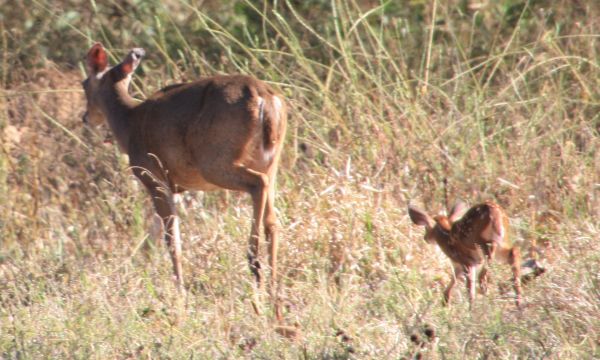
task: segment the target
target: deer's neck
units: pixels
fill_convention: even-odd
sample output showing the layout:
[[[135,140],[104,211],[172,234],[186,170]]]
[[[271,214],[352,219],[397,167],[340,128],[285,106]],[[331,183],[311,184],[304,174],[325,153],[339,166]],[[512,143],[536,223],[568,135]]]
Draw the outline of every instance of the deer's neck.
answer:
[[[127,152],[131,136],[133,124],[135,120],[134,112],[140,102],[133,98],[129,93],[127,84],[117,83],[112,90],[104,98],[104,102],[103,106],[105,115],[109,125],[122,151]]]
[[[457,253],[457,247],[452,245],[452,241],[450,231],[441,227],[441,226],[437,225],[434,229],[435,233],[435,238],[438,245],[441,249],[448,257],[454,261],[461,261]]]
[[[450,247],[451,239],[450,231],[441,227],[441,226],[437,225],[434,229],[435,233],[435,238],[442,249]]]
[[[477,248],[470,248],[463,243],[463,239],[459,237],[453,236],[453,228],[448,230],[437,225],[436,228],[436,241],[444,253],[454,262],[467,266],[474,266],[479,264],[483,261],[480,252]]]

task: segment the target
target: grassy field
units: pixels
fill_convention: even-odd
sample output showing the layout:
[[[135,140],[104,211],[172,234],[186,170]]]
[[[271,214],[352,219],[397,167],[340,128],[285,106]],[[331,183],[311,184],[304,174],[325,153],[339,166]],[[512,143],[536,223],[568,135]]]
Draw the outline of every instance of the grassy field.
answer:
[[[585,359],[600,358],[600,11],[600,2],[561,0],[401,0],[384,2],[365,0],[256,1],[120,0],[98,1],[0,0],[0,359],[252,358],[267,359]],[[143,46],[148,53],[131,86],[135,96],[142,99],[165,85],[218,73],[245,73],[266,80],[286,96],[291,111],[278,182],[277,211],[281,225],[280,268],[286,321],[301,330],[294,341],[276,334],[270,318],[252,312],[253,279],[245,262],[252,210],[248,195],[231,192],[188,193],[180,205],[187,293],[184,303],[177,302],[168,254],[155,229],[151,203],[112,140],[107,127],[86,128],[80,120],[86,105],[80,83],[86,77],[82,61],[91,44],[100,40],[110,51],[113,65],[132,47]],[[411,224],[406,209],[410,201],[436,213],[460,197],[472,204],[490,198],[505,207],[511,219],[512,237],[524,252],[544,262],[548,272],[524,287],[524,307],[514,308],[508,266],[493,266],[493,284],[487,296],[479,295],[471,313],[463,285],[449,308],[441,304],[442,290],[450,279],[451,263],[438,249],[422,241],[422,229]]]

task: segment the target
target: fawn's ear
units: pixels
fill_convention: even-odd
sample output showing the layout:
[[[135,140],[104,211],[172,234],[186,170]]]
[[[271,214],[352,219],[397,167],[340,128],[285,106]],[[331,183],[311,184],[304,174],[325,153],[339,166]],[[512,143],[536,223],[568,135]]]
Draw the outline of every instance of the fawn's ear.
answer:
[[[434,223],[433,219],[430,218],[428,214],[421,210],[411,205],[409,205],[408,210],[409,216],[414,224],[427,227],[429,228],[433,227],[433,223]]]
[[[95,75],[105,70],[108,64],[108,59],[107,54],[101,43],[97,43],[92,46],[88,52],[86,62],[87,60],[87,65],[88,71],[90,75]]]
[[[145,50],[142,48],[133,48],[125,58],[120,65],[120,67],[124,75],[128,75],[132,73],[139,65],[142,59],[145,55]]]
[[[452,208],[448,216],[448,220],[452,223],[461,218],[464,213],[467,209],[467,207],[468,207],[466,203],[458,199]]]

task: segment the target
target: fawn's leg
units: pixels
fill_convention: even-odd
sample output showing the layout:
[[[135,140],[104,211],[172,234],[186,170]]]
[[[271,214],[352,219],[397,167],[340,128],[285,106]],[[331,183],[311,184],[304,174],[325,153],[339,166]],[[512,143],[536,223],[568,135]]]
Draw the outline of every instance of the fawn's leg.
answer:
[[[470,309],[472,309],[475,298],[475,292],[476,272],[477,268],[476,266],[472,266],[467,268],[467,277],[466,281],[467,285],[469,300],[469,305]]]
[[[453,263],[454,274],[453,275],[450,282],[444,291],[443,303],[446,305],[449,305],[451,299],[452,291],[456,283],[457,279],[461,282],[464,272],[464,268],[463,266],[459,264]]]
[[[521,299],[522,295],[520,274],[521,272],[521,256],[519,247],[514,246],[511,250],[510,254],[508,258],[509,263],[511,266],[513,274],[513,283],[515,294],[515,302],[517,307],[519,307],[521,303]]]
[[[487,294],[488,285],[489,281],[489,277],[488,270],[486,265],[483,265],[479,273],[478,278],[480,290],[482,294]]]

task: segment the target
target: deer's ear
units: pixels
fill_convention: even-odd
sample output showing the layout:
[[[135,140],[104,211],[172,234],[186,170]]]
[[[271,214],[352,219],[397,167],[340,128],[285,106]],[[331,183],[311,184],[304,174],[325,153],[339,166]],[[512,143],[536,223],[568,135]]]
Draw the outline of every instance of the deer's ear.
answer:
[[[412,222],[417,225],[428,227],[432,227],[433,221],[434,220],[430,218],[428,214],[421,210],[411,205],[409,205],[408,210],[409,216]]]
[[[97,43],[92,46],[88,52],[87,57],[87,64],[88,72],[92,75],[94,75],[104,71],[108,64],[108,58],[106,52],[101,43]]]
[[[142,48],[134,48],[128,54],[120,65],[120,67],[124,75],[128,75],[132,73],[138,67],[141,62],[141,60],[145,55],[145,50]]]
[[[467,209],[467,207],[468,207],[466,203],[460,200],[457,200],[457,201],[452,208],[448,216],[448,220],[452,223],[461,218],[464,213]]]

